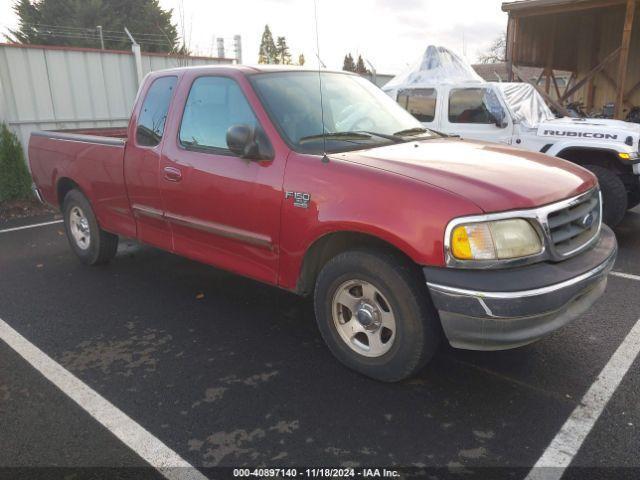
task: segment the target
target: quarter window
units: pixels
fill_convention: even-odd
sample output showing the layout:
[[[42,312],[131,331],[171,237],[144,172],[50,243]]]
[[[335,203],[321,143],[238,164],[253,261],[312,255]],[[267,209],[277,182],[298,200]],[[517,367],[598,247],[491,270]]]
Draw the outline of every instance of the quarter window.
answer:
[[[181,144],[189,148],[223,150],[228,153],[226,141],[226,132],[231,126],[242,124],[255,128],[259,124],[249,104],[239,86],[234,80],[223,77],[200,77],[193,82],[186,104],[179,135]]]
[[[175,76],[157,78],[150,87],[147,93],[138,118],[138,125],[136,131],[136,141],[139,146],[155,146],[159,144],[163,136],[166,118],[171,100],[177,80]]]
[[[449,100],[449,122],[454,123],[493,124],[497,122],[502,122],[505,116],[504,112],[496,95],[491,89],[481,88],[468,88],[464,89],[457,89],[451,90]]]
[[[422,122],[433,122],[435,117],[437,94],[435,89],[414,89],[402,90],[398,93],[397,102],[417,119]]]

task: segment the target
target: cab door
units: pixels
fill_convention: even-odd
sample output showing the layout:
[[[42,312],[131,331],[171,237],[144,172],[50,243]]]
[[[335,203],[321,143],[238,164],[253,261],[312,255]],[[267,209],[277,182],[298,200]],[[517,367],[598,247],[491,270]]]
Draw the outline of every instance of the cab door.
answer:
[[[492,88],[484,86],[466,86],[464,87],[452,87],[447,91],[446,106],[446,111],[442,119],[443,128],[445,132],[459,135],[463,138],[498,143],[512,144],[513,126],[511,119],[496,93]]]
[[[142,102],[137,111],[133,112],[130,124],[124,164],[124,172],[129,200],[133,214],[136,220],[136,236],[139,241],[167,250],[171,249],[172,245],[170,227],[164,216],[164,208],[162,201],[160,183],[158,176],[166,120],[179,77],[171,75],[150,79],[148,86],[141,94]]]
[[[227,148],[226,133],[231,126],[244,124],[256,129],[263,127],[247,98],[245,89],[253,95],[245,79],[214,75],[206,75],[182,80],[186,87],[180,89],[181,98],[176,98],[176,105],[183,106],[175,115],[176,134],[164,144],[160,168],[160,181],[166,219],[171,225],[173,237],[173,249],[176,253],[269,283],[277,283],[278,250],[280,227],[280,210],[283,198],[282,185],[287,152],[276,149],[274,158],[269,161],[254,161],[238,157]]]

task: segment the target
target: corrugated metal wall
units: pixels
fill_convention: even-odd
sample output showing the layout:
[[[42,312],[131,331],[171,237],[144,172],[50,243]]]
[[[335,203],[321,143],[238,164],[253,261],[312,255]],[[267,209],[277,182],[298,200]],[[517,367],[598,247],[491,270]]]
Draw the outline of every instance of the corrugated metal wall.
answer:
[[[134,101],[138,84],[133,53],[82,49],[71,49],[51,47],[38,47],[0,44],[0,121],[6,122],[19,136],[26,150],[30,131],[42,129],[63,129],[120,126],[126,125]],[[160,55],[151,55],[142,53],[143,73],[151,71],[180,66],[222,63],[232,63],[232,59],[213,59],[198,57],[179,58]]]

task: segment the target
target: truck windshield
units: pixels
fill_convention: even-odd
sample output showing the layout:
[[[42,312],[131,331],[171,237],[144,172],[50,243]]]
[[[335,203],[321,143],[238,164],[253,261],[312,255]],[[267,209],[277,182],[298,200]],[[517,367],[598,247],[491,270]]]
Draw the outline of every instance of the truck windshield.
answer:
[[[277,72],[256,74],[251,77],[251,81],[276,126],[294,150],[305,153],[322,154],[325,141],[327,153],[367,148],[436,135],[422,127],[420,123],[369,81],[358,76],[338,73],[305,71],[307,72]],[[320,92],[320,76],[322,81],[322,106]],[[322,120],[324,114],[324,133]]]

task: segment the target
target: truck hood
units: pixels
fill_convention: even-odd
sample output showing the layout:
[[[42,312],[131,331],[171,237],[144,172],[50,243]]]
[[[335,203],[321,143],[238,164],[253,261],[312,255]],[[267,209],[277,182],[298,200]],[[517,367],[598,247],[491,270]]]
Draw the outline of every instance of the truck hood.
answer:
[[[637,124],[620,120],[589,118],[576,118],[565,117],[543,122],[539,124],[537,133],[539,136],[554,137],[562,137],[585,140],[593,140],[624,143],[630,135],[633,139],[633,145],[637,147],[640,136],[640,124]]]
[[[529,152],[505,146],[481,142],[473,142],[450,138],[418,141],[331,155],[335,158],[360,164],[401,175],[447,190],[470,200],[487,213],[518,209],[533,208],[577,195],[596,185],[597,181],[590,172],[572,163],[535,152]]]

